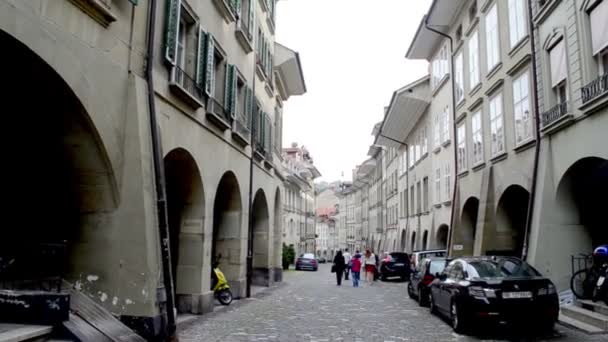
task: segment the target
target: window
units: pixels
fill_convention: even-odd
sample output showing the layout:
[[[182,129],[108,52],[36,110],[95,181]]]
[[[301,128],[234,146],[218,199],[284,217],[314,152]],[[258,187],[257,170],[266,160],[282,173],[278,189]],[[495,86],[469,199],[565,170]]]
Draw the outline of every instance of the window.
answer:
[[[280,154],[282,150],[282,122],[283,124],[282,115],[282,108],[278,106],[275,109],[275,114],[274,121],[275,119],[274,128],[275,129],[274,144],[275,152],[280,155]]]
[[[410,202],[411,208],[410,212],[413,216],[416,213],[415,208],[415,193],[414,186],[413,184],[410,188],[410,194],[411,198]]]
[[[415,161],[418,162],[421,158],[421,138],[419,134],[416,138],[415,149]]]
[[[410,168],[414,166],[415,162],[415,147],[414,145],[410,145],[409,148],[409,166]]]
[[[458,26],[455,33],[455,38],[456,42],[460,42],[458,41],[462,40],[462,24]]]
[[[600,75],[608,74],[608,48],[606,49],[604,49],[600,54],[599,61],[600,59]]]
[[[441,134],[440,132],[442,144],[443,143],[447,142],[450,138],[450,125],[449,110],[449,106],[446,106],[443,113],[442,114],[440,124]]]
[[[479,47],[478,36],[478,32],[474,32],[471,36],[468,43],[469,61],[469,89],[473,89],[480,82],[479,73],[479,60],[478,51]]]
[[[590,17],[591,28],[592,48],[592,52],[594,56],[600,54],[604,49],[608,47],[608,28],[606,25],[606,21],[608,17],[608,1],[601,1],[591,12],[589,15]],[[607,70],[604,68],[602,71],[605,73]],[[605,62],[605,55],[599,57],[603,57]]]
[[[438,167],[435,171],[435,202],[436,204],[441,203],[441,169],[439,168]]]
[[[441,130],[440,125],[441,121],[442,113],[435,113],[434,118],[433,133],[434,147],[439,147],[441,142],[441,136],[440,138]]]
[[[472,119],[472,134],[473,156],[473,165],[480,164],[483,160],[483,140],[481,116],[481,110],[479,110],[473,114]]]
[[[426,126],[422,128],[421,135],[421,153],[423,156],[427,154],[428,152],[428,147],[427,130]]]
[[[457,131],[457,135],[458,147],[457,151],[458,171],[459,172],[465,171],[467,169],[466,148],[466,127],[464,122],[458,126]]]
[[[404,192],[403,196],[404,206],[404,217],[408,217],[409,215],[408,191],[408,189],[405,189]]]
[[[562,39],[549,51],[550,57],[551,81],[551,86],[554,90],[556,97],[560,104],[566,101],[566,96],[565,85],[567,77],[567,70],[565,44],[564,39]]]
[[[449,163],[445,165],[444,182],[444,201],[446,202],[450,201],[451,187],[451,180],[450,165]]]
[[[474,0],[472,4],[469,8],[468,13],[470,22],[471,20],[472,22],[475,18],[477,14],[477,0]]]
[[[226,106],[225,99],[225,85],[227,80],[226,76],[227,70],[227,66],[225,54],[224,54],[218,49],[216,43],[216,47],[214,50],[214,73],[215,77],[214,92],[213,98],[215,99],[216,105]]]
[[[419,180],[416,185],[417,196],[416,197],[417,200],[416,205],[417,210],[416,213],[419,214],[421,213],[422,205],[422,194],[421,183]]]
[[[464,99],[464,82],[463,67],[464,69],[463,60],[463,55],[461,51],[455,58],[455,68],[456,98],[456,102],[459,103]]]
[[[500,49],[498,25],[497,6],[498,5],[494,4],[487,14],[485,19],[486,29],[486,44],[487,70],[489,71],[497,65],[500,61]]]
[[[428,177],[425,177],[423,180],[423,197],[424,195],[423,210],[424,212],[428,212],[429,210],[429,186]]]
[[[526,12],[525,7],[524,0],[508,0],[509,29],[510,43],[511,48],[515,47],[515,45],[521,41],[527,33],[526,22]]]
[[[527,72],[523,74],[513,82],[514,120],[515,118],[515,132],[516,144],[519,144],[527,140],[532,137],[532,122],[530,113],[529,88],[528,74]]]
[[[448,54],[447,45],[444,45],[433,59],[431,62],[431,85],[433,89],[438,86],[445,76],[445,75],[449,73]]]
[[[495,156],[503,152],[504,152],[504,135],[503,128],[502,105],[502,94],[499,94],[490,100],[490,117],[491,139],[491,150],[492,156]]]

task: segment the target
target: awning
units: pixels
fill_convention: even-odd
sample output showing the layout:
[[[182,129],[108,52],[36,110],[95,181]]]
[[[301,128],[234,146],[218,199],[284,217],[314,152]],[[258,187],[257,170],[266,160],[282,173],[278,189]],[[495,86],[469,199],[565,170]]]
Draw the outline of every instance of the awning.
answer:
[[[306,94],[306,86],[301,65],[299,54],[279,43],[275,43],[275,65],[274,69],[277,76],[277,84],[283,100],[287,100],[290,96]]]
[[[373,157],[381,150],[381,146],[375,144],[370,146],[367,154],[368,156]]]
[[[357,178],[364,178],[376,168],[377,163],[376,159],[372,158],[369,158],[359,166],[359,167],[356,174]]]

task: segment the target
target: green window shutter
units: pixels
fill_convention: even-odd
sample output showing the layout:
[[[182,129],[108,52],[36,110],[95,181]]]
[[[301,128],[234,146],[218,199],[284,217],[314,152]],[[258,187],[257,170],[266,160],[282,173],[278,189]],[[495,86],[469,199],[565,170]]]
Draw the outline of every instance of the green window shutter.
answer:
[[[235,66],[233,66],[232,79],[232,83],[230,89],[231,93],[230,98],[230,114],[233,119],[237,118],[236,117],[237,105],[237,75]]]
[[[250,114],[251,110],[251,103],[252,95],[251,91],[249,87],[245,86],[245,106],[244,113],[242,113],[242,117],[246,120],[242,123],[245,124],[251,131],[251,122],[250,124],[251,116]]]
[[[206,76],[205,76],[206,54],[205,56],[206,49],[206,45],[207,35],[203,29],[199,27],[198,45],[197,58],[196,66],[197,66],[196,78],[196,82],[198,86],[202,89],[204,89]]]
[[[252,140],[252,146],[253,144],[254,146],[253,141],[258,141],[259,128],[258,125],[259,109],[255,100],[252,100],[253,107],[252,109],[253,111],[251,119]]]
[[[177,42],[179,31],[180,14],[181,6],[181,0],[167,0],[167,12],[165,34],[165,59],[172,65],[176,65],[177,46]]]
[[[206,95],[210,97],[214,96],[215,71],[214,52],[215,48],[214,45],[214,41],[211,34],[207,34],[206,39],[206,47],[205,52],[206,56],[205,61],[205,79],[204,90]]]
[[[234,74],[235,72],[234,65],[228,64],[226,67],[225,83],[224,98],[224,112],[227,113],[231,113],[231,95],[232,80],[235,76]]]
[[[249,0],[248,12],[249,20],[248,24],[249,23],[248,27],[250,38],[251,36],[253,40],[254,34],[254,15],[255,11],[254,2],[256,0]]]
[[[269,115],[265,113],[265,150],[269,152],[271,151],[272,137],[272,122]]]
[[[266,134],[265,127],[266,129],[265,116],[266,115],[264,112],[260,112],[259,122],[260,128],[260,132],[259,141],[261,144],[264,149],[265,147],[265,138]]]
[[[234,0],[235,5],[234,5],[236,12],[236,17],[239,18],[241,17],[242,5],[242,1],[240,0]]]

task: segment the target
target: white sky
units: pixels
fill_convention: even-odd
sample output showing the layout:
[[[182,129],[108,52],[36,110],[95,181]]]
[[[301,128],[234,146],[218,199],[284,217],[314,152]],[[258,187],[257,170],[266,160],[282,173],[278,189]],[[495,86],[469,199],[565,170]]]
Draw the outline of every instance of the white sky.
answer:
[[[277,41],[299,52],[308,92],[302,96],[291,98],[285,103],[283,144],[288,147],[293,141],[306,146],[323,176],[319,180],[351,180],[352,169],[366,159],[369,146],[373,141],[371,133],[374,124],[383,119],[383,108],[388,105],[393,91],[427,74],[427,61],[407,61],[404,56],[420,22],[430,5],[430,0],[280,0],[277,6]],[[342,171],[345,177],[341,178]]]

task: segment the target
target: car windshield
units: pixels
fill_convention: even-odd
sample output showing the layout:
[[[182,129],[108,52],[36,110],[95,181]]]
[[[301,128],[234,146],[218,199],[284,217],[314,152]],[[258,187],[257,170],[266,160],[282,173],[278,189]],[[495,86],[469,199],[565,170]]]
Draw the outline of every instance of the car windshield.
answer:
[[[303,253],[302,258],[307,259],[313,259],[315,258],[313,254],[304,254]]]
[[[444,270],[446,261],[442,260],[434,260],[436,261],[431,261],[430,264],[429,272],[431,275],[435,275],[436,273],[440,273]]]
[[[393,262],[404,263],[408,262],[409,258],[408,258],[407,254],[403,253],[394,253],[390,255],[391,257],[391,261]]]
[[[529,277],[540,276],[539,273],[526,263],[515,259],[500,259],[496,260],[478,260],[469,262],[469,266],[467,270],[470,278],[494,278],[517,277]]]

